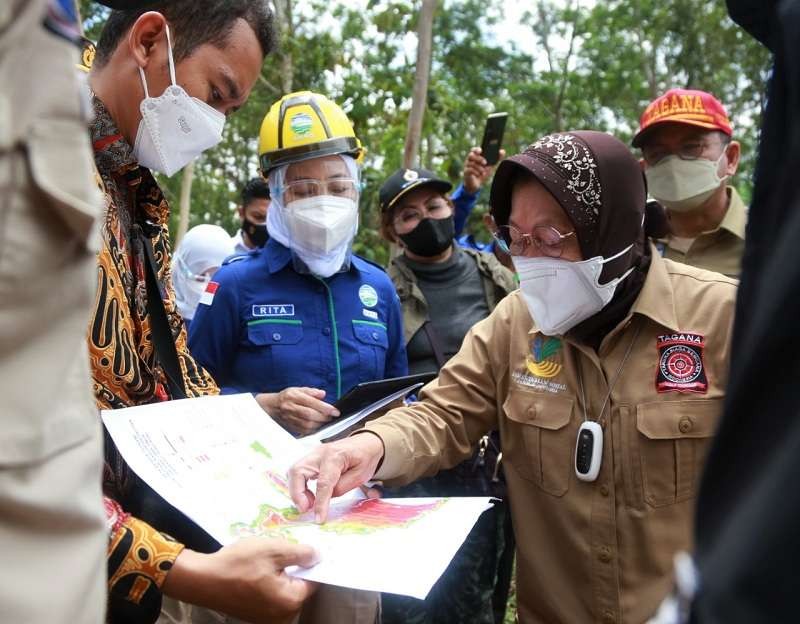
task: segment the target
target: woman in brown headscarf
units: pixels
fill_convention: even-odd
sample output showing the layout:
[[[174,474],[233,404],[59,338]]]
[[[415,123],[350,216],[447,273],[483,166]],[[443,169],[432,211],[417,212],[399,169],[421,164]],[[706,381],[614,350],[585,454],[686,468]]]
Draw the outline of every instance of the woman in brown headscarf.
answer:
[[[459,351],[420,394],[420,401],[367,424],[365,433],[319,448],[292,469],[293,498],[302,511],[313,503],[323,515],[334,486],[337,493],[373,477],[398,486],[462,462],[480,435],[499,428],[517,546],[517,598],[520,623],[582,622],[641,623],[651,617],[671,585],[674,554],[691,548],[691,522],[696,482],[724,398],[736,283],[726,277],[662,259],[646,239],[644,222],[646,189],[638,163],[621,141],[599,132],[569,132],[545,137],[498,166],[490,198],[499,238],[509,250],[520,275],[521,288],[504,299],[487,319],[472,327]],[[302,490],[303,481],[319,477],[316,496]]]
[[[567,332],[595,346],[626,315],[642,288],[650,263],[650,247],[644,245],[646,191],[642,171],[626,146],[608,134],[589,130],[547,136],[528,147],[525,151],[504,161],[498,169],[491,193],[492,215],[498,227],[495,234],[501,247],[515,257],[515,265],[520,275],[522,291],[543,333],[556,336]],[[525,229],[509,221],[513,190],[516,185],[518,197],[533,191],[539,200],[533,211],[525,210],[525,216],[533,227]],[[570,230],[562,238],[548,221],[554,218],[535,209],[546,204]]]

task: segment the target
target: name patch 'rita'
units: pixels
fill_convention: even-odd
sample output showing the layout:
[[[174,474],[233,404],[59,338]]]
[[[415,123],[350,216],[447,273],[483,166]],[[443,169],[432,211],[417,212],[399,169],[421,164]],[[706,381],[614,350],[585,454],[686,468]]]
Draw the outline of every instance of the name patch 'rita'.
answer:
[[[669,335],[662,335],[657,337],[657,346],[659,357],[656,379],[656,388],[658,393],[673,392],[706,393],[708,389],[708,383],[703,358],[703,352],[705,345],[705,339],[703,335],[691,333],[678,333]]]

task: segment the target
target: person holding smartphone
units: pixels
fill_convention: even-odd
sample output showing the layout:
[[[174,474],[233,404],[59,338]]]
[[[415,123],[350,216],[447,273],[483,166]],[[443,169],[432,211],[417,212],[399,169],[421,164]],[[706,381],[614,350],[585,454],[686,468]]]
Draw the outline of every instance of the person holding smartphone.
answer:
[[[481,147],[472,147],[464,164],[463,183],[452,195],[455,211],[455,226],[457,242],[461,247],[494,254],[501,264],[510,270],[514,270],[510,257],[498,247],[492,239],[485,243],[478,240],[472,232],[463,233],[469,217],[477,202],[480,188],[490,176],[497,164],[505,158],[506,152],[501,146],[506,123],[508,117],[507,113],[495,113],[487,116]],[[482,222],[487,229],[491,229],[490,215],[484,214]]]

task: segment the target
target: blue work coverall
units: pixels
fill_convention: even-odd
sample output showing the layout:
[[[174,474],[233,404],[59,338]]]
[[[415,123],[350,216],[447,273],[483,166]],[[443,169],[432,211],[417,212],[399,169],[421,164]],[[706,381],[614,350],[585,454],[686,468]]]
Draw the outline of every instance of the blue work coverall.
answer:
[[[349,270],[324,279],[296,272],[293,265],[291,251],[271,238],[264,248],[226,260],[201,300],[190,328],[189,347],[192,354],[213,376],[224,393],[249,392],[278,392],[288,387],[303,386],[326,390],[325,400],[332,403],[358,383],[408,374],[399,298],[391,281],[383,269],[353,254]]]

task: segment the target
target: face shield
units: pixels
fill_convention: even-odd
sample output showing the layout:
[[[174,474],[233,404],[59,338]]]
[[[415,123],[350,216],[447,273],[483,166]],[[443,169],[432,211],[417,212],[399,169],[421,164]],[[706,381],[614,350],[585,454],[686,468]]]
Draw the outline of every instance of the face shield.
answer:
[[[268,213],[267,226],[271,236],[291,250],[295,269],[301,273],[309,273],[321,277],[328,277],[338,272],[349,270],[352,242],[358,229],[358,202],[360,191],[360,175],[355,159],[346,155],[335,155],[310,159],[281,166],[270,172],[269,179],[272,202]]]
[[[179,313],[186,319],[192,320],[200,299],[214,273],[222,264],[224,259],[234,253],[234,245],[229,235],[219,225],[201,224],[189,230],[180,242],[173,257],[172,268],[172,281]]]

